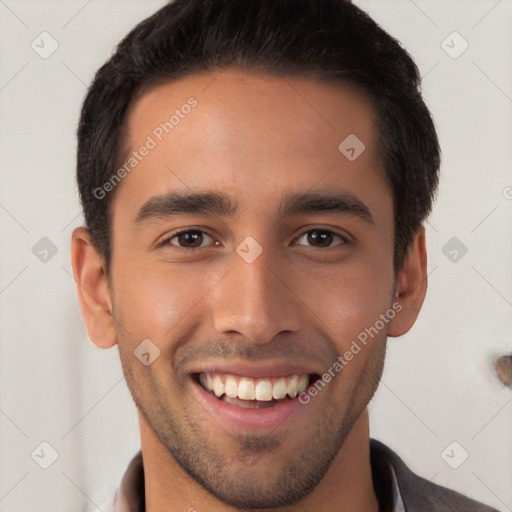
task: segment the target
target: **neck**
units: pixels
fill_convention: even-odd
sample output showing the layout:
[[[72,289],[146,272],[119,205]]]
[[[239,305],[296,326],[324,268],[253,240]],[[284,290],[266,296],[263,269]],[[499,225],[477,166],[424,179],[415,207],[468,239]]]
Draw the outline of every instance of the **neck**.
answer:
[[[378,512],[378,504],[373,485],[371,472],[369,442],[369,421],[366,409],[356,422],[330,467],[318,485],[307,497],[297,504],[284,508],[275,509],[275,512],[293,512],[301,510],[314,510],[356,512]],[[185,471],[158,437],[143,415],[139,413],[142,452],[144,464],[146,504],[146,512],[157,512],[163,510],[171,512],[183,511],[206,510],[210,512],[236,512],[234,508],[228,506],[210,493]]]

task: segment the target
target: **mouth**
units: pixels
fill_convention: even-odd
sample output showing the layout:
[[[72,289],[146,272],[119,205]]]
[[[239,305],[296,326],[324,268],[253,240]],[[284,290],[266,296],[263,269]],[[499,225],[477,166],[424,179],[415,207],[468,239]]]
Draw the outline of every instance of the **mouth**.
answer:
[[[210,362],[189,370],[192,395],[199,404],[198,414],[203,416],[207,412],[228,432],[238,436],[241,432],[275,434],[290,429],[303,431],[317,414],[321,413],[328,391],[323,392],[320,400],[304,396],[320,377],[321,367],[312,367],[307,363],[295,363],[275,360],[257,364],[248,361]]]
[[[295,374],[279,376],[252,378],[253,377],[222,373],[203,372],[193,374],[193,379],[203,390],[218,400],[242,409],[267,409],[288,402],[298,402],[297,397],[319,378],[319,374]]]

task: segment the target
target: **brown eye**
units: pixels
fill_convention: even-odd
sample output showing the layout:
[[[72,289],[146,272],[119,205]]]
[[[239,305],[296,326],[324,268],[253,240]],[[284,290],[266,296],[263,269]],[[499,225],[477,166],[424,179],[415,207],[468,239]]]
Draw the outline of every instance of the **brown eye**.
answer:
[[[348,245],[349,241],[345,238],[333,232],[328,230],[323,230],[315,229],[307,232],[300,236],[297,240],[294,245],[308,245],[312,247],[324,248],[326,247]],[[307,244],[300,243],[300,241],[306,241]]]
[[[322,231],[310,231],[307,235],[307,239],[310,244],[314,246],[326,247],[331,245],[333,237],[333,233]]]
[[[205,240],[212,239],[209,235],[200,230],[186,230],[188,231],[183,231],[172,236],[168,241],[169,245],[174,245],[183,248],[196,248],[200,247]],[[177,243],[173,242],[176,241]]]

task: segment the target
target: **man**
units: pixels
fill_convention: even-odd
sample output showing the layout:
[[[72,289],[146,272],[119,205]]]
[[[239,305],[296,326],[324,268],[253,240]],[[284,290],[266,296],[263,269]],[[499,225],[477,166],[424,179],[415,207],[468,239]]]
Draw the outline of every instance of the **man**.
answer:
[[[85,100],[78,132],[78,183],[87,226],[73,232],[72,259],[81,309],[92,342],[105,349],[118,343],[124,374],[139,412],[142,451],[133,460],[117,492],[111,511],[345,510],[350,511],[487,511],[492,509],[415,476],[392,450],[369,438],[367,406],[378,385],[383,369],[387,337],[407,333],[420,312],[427,286],[424,220],[430,211],[438,183],[439,145],[431,117],[420,95],[418,69],[402,47],[351,2],[340,0],[288,0],[176,0],[140,24],[122,41],[113,57],[99,70]]]

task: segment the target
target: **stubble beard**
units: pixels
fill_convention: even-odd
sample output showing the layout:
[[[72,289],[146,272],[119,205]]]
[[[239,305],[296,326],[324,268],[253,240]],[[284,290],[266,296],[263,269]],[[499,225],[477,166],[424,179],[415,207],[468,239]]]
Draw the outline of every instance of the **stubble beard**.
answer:
[[[190,476],[210,493],[228,505],[240,511],[269,511],[276,508],[295,504],[310,494],[317,486],[328,470],[353,427],[375,393],[383,371],[386,348],[386,336],[372,342],[371,351],[348,399],[344,398],[342,403],[327,403],[325,414],[315,420],[309,439],[302,439],[293,453],[288,450],[279,457],[279,452],[285,440],[276,434],[264,435],[257,434],[231,436],[229,443],[236,447],[233,457],[226,456],[211,442],[207,440],[205,434],[187,409],[178,415],[165,391],[169,386],[160,384],[149,368],[136,367],[138,362],[129,350],[125,353],[122,347],[131,347],[130,340],[119,340],[121,360],[126,380],[135,403],[148,423],[179,464]],[[143,375],[144,370],[149,371],[148,375]]]

